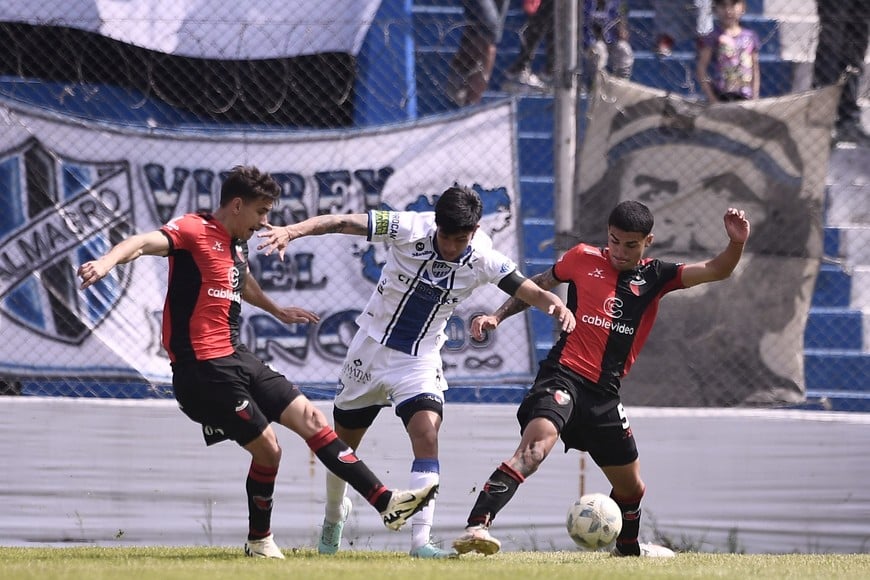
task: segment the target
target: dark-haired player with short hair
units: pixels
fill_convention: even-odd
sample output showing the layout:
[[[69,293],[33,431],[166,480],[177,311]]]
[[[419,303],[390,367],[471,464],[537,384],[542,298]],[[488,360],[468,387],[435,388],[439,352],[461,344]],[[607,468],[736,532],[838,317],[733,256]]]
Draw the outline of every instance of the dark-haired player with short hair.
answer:
[[[201,425],[207,446],[231,438],[253,456],[246,482],[249,516],[249,530],[244,552],[250,557],[284,558],[271,533],[272,498],[282,451],[271,423],[278,422],[301,436],[327,469],[348,482],[380,512],[386,526],[395,531],[436,495],[438,485],[425,485],[410,491],[389,491],[328,424],[326,417],[287,378],[271,369],[247,349],[239,340],[239,319],[243,300],[269,313],[286,324],[317,322],[318,315],[300,308],[277,306],[249,274],[247,240],[267,223],[267,217],[281,190],[270,175],[252,166],[236,166],[222,183],[219,207],[214,213],[186,214],[151,232],[134,235],[118,243],[105,255],[78,268],[82,290],[101,281],[118,264],[130,262],[144,255],[166,256],[169,260],[169,281],[163,313],[163,345],[171,360],[174,394],[183,413]]]
[[[639,543],[641,501],[646,487],[641,479],[636,444],[620,398],[620,379],[626,375],[652,329],[660,299],[668,292],[728,278],[740,260],[751,226],[743,211],[729,207],[723,218],[729,243],[714,259],[692,264],[679,264],[643,257],[653,240],[653,215],[646,206],[636,201],[625,201],[617,205],[608,218],[608,246],[601,248],[581,243],[567,251],[553,267],[531,279],[547,290],[568,282],[568,306],[573,310],[577,324],[573,334],[563,334],[553,347],[516,413],[521,427],[522,438],[513,456],[499,466],[490,476],[469,514],[465,533],[452,543],[458,553],[477,552],[489,555],[499,551],[501,543],[488,532],[494,518],[506,505],[524,480],[535,472],[561,436],[566,448],[587,451],[612,485],[611,495],[623,513],[623,526],[612,552],[614,556],[671,557],[674,552],[662,546]],[[493,330],[505,319],[526,309],[527,305],[513,297],[500,306],[494,314],[473,319],[472,334],[479,338],[484,331]]]
[[[269,254],[277,250],[281,259],[289,241],[305,236],[338,233],[366,236],[367,241],[387,243],[389,251],[378,285],[357,320],[359,327],[345,358],[333,412],[336,433],[355,449],[381,409],[396,404],[396,414],[402,419],[411,442],[414,458],[411,468],[411,487],[439,484],[438,435],[447,385],[443,376],[440,350],[446,338],[445,326],[457,306],[477,288],[488,283],[496,284],[501,290],[556,317],[565,333],[574,327],[574,317],[558,297],[523,277],[512,260],[492,248],[491,240],[477,225],[482,217],[482,203],[477,193],[468,187],[452,186],[441,194],[432,212],[403,212],[376,210],[363,214],[317,216],[287,227],[274,227],[257,235],[265,240],[258,246]],[[343,527],[351,508],[344,482],[338,476],[327,474],[327,504],[318,552],[332,555],[339,549]],[[457,555],[432,544],[430,536],[435,506],[431,503],[412,519],[411,557],[445,558]]]

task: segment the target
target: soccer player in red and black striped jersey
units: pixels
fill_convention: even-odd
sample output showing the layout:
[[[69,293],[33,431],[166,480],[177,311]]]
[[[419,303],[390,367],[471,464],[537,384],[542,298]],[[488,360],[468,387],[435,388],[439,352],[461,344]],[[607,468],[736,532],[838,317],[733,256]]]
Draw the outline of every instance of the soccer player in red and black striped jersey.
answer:
[[[171,360],[174,394],[183,413],[201,425],[207,446],[231,438],[253,456],[246,481],[249,515],[249,531],[244,553],[253,557],[284,558],[271,533],[272,496],[282,451],[271,423],[278,422],[301,436],[320,460],[331,471],[349,483],[379,511],[387,528],[397,530],[437,494],[437,484],[408,491],[388,490],[329,425],[325,417],[287,378],[276,372],[248,350],[239,340],[239,319],[243,300],[269,313],[286,324],[318,322],[317,314],[296,307],[276,305],[263,291],[249,271],[247,242],[257,230],[267,225],[267,217],[279,195],[280,187],[270,175],[250,166],[236,166],[222,183],[219,208],[212,214],[188,214],[172,220],[159,229],[124,239],[99,259],[84,263],[79,269],[82,290],[104,278],[117,264],[130,262],[145,254],[169,258],[169,279],[163,314],[163,345]]]
[[[642,498],[646,488],[641,478],[636,444],[619,396],[620,379],[627,374],[651,330],[661,298],[668,292],[728,278],[738,264],[750,232],[750,223],[743,211],[729,207],[724,216],[724,225],[729,241],[725,249],[711,260],[690,264],[678,264],[643,257],[653,240],[653,216],[648,207],[634,200],[619,203],[608,218],[608,246],[601,248],[581,243],[568,251],[553,267],[531,279],[547,290],[568,282],[568,307],[574,311],[576,322],[574,333],[563,333],[543,362],[534,383],[516,413],[523,433],[517,451],[491,474],[470,513],[465,534],[452,543],[458,553],[477,552],[490,555],[500,550],[500,543],[488,530],[497,513],[508,503],[521,483],[538,469],[560,436],[566,447],[587,451],[612,485],[611,495],[623,513],[623,526],[612,552],[614,556],[671,557],[674,552],[662,546],[638,543]],[[501,321],[528,308],[522,301],[511,297],[492,315],[477,317],[472,323],[472,334],[480,339],[485,331],[494,330]]]

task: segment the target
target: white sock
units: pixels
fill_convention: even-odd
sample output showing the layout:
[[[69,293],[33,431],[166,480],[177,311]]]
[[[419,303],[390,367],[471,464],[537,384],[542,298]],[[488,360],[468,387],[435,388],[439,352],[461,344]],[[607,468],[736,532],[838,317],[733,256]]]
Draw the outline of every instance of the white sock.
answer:
[[[328,523],[337,523],[341,520],[342,514],[341,506],[346,493],[347,483],[333,473],[328,471],[326,478],[326,492],[325,521]]]
[[[429,543],[435,508],[435,500],[431,500],[428,505],[411,518],[411,532],[412,538],[411,549],[419,548]],[[417,489],[433,483],[439,483],[438,460],[425,460],[423,461],[415,461],[410,477],[409,489]],[[417,471],[420,467],[435,470]]]

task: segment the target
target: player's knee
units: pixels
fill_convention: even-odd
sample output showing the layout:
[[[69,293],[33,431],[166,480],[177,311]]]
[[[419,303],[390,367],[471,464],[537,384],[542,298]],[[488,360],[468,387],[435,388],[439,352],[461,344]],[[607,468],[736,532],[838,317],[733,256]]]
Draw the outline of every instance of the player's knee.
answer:
[[[436,415],[438,423],[443,417],[443,401],[436,395],[429,393],[425,393],[403,402],[396,408],[396,415],[400,417],[406,429],[408,429],[412,419],[416,414],[422,411],[430,411]],[[437,425],[434,431],[437,435]]]
[[[613,486],[613,494],[618,503],[629,503],[640,502],[645,493],[645,484],[639,476],[621,479],[615,482],[611,482]]]
[[[273,429],[267,428],[263,433],[250,443],[244,446],[251,454],[254,462],[261,465],[273,467],[277,467],[280,463],[282,451]]]
[[[324,413],[318,408],[313,405],[309,402],[305,414],[309,427],[317,431],[329,426],[329,423]]]

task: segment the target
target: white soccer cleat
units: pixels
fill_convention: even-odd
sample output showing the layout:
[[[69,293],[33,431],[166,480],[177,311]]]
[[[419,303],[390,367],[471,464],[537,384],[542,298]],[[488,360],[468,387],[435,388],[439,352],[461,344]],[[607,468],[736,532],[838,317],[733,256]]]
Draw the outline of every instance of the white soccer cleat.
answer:
[[[264,558],[285,559],[285,557],[274,541],[274,535],[270,534],[262,539],[254,540],[247,540],[244,547],[245,556],[259,558]]]
[[[672,558],[676,555],[673,551],[666,547],[654,544],[642,543],[639,544],[640,552],[638,555],[622,553],[616,545],[612,550],[610,554],[614,557],[635,557],[666,558]]]
[[[344,524],[345,524],[352,509],[352,502],[346,495],[343,499],[341,509],[341,518],[339,522],[334,523],[330,523],[324,520],[317,551],[321,554],[333,555],[339,550]]]
[[[500,549],[501,545],[500,541],[492,536],[489,532],[487,527],[482,525],[466,527],[465,534],[453,541],[453,547],[459,555],[474,551],[488,556],[497,553]]]
[[[381,514],[385,526],[391,530],[398,531],[411,517],[422,509],[437,495],[439,484],[435,483],[416,490],[392,490],[392,494],[387,507]]]

